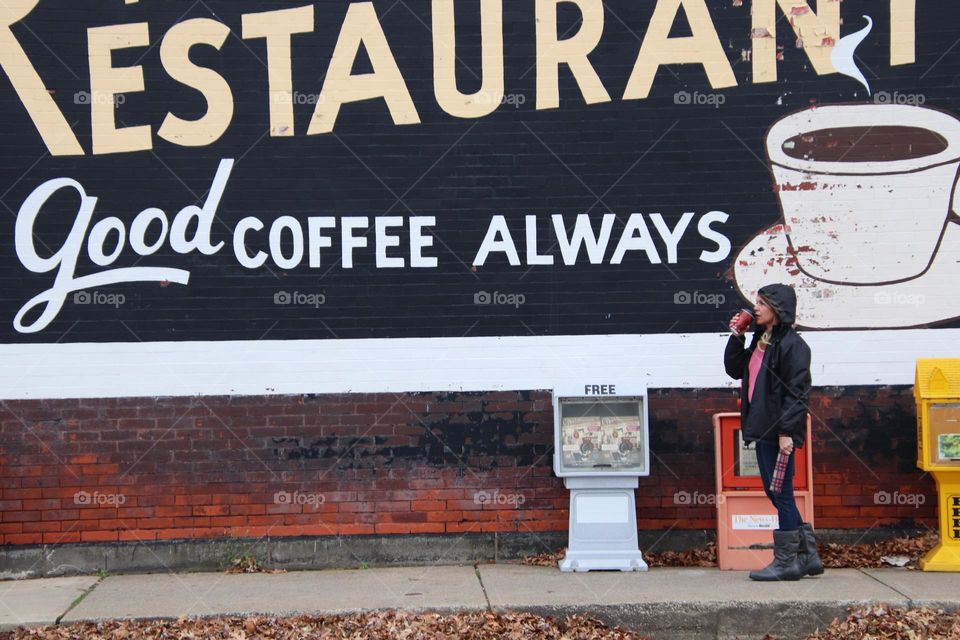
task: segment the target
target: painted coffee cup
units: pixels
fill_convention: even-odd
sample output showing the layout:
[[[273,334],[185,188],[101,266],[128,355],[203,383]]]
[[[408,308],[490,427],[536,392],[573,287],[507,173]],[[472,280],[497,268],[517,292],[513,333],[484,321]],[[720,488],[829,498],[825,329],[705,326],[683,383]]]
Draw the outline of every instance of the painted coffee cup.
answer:
[[[960,164],[960,119],[936,109],[908,105],[854,104],[817,107],[786,116],[773,125],[766,136],[767,152],[781,207],[790,248],[799,268],[813,278],[838,284],[867,285],[909,280],[923,273],[932,262],[955,204],[957,175]]]

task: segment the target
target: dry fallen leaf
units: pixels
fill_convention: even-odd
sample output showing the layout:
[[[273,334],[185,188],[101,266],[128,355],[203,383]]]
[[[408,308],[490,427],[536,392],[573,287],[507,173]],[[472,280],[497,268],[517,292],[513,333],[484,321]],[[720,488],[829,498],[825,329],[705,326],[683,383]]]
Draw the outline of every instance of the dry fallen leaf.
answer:
[[[30,630],[20,629],[0,634],[0,640],[118,640],[123,637],[138,640],[184,640],[214,638],[230,640],[249,640],[265,638],[280,640],[366,640],[489,640],[505,638],[515,639],[576,640],[643,640],[643,636],[629,631],[608,627],[598,620],[587,616],[572,616],[562,621],[526,613],[471,612],[452,615],[422,614],[393,611],[384,611],[348,615],[276,617],[266,616],[228,617],[166,621],[112,621],[44,627]]]
[[[825,568],[876,568],[885,566],[883,557],[906,556],[908,560],[903,566],[912,569],[916,569],[918,560],[938,543],[939,538],[937,532],[930,532],[922,536],[894,538],[869,544],[853,545],[830,544],[820,545],[819,552]]]
[[[850,610],[845,620],[835,619],[826,630],[821,630],[809,636],[809,640],[870,640],[877,639],[956,640],[960,639],[960,613],[927,608],[909,609],[890,608],[882,605]]]
[[[195,619],[132,621],[110,621],[45,627],[36,629],[20,629],[0,634],[0,640],[115,640],[130,638],[134,640],[198,640],[212,638],[231,640],[366,640],[492,640],[496,639],[595,640],[642,640],[643,636],[633,632],[606,626],[598,620],[585,615],[574,615],[562,621],[526,613],[471,612],[451,615],[421,614],[393,611],[385,611],[343,615],[298,616],[283,618],[259,615],[255,616]],[[834,620],[827,628],[808,636],[808,640],[941,640],[960,640],[960,613],[924,608],[905,610],[879,604],[851,610],[846,618]],[[763,640],[776,640],[768,635]]]
[[[653,553],[644,553],[643,557],[650,567],[706,567],[717,565],[716,550],[715,544],[711,542],[704,549],[691,549],[684,551],[668,551]],[[545,553],[520,559],[521,564],[536,566],[556,567],[565,556],[566,550],[564,549],[554,553]]]
[[[868,544],[851,545],[832,543],[819,545],[819,552],[825,567],[832,568],[878,568],[891,565],[915,569],[919,558],[936,545],[939,539],[937,532],[930,532],[918,537],[905,537],[888,539]],[[709,542],[705,548],[651,553],[644,553],[644,558],[650,567],[704,567],[717,566],[716,545]],[[521,564],[537,566],[556,567],[565,555],[565,549],[554,553],[546,553],[520,559]],[[890,558],[889,562],[883,558]]]

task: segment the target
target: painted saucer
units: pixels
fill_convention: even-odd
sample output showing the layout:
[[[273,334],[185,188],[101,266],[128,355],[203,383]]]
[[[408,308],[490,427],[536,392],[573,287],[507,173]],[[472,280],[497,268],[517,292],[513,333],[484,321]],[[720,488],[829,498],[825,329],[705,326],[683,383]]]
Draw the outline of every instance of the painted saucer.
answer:
[[[805,274],[798,268],[796,259],[788,250],[789,245],[782,225],[776,225],[759,233],[742,248],[734,262],[734,273],[737,289],[746,300],[753,302],[760,287],[778,282],[793,286],[798,298],[797,327],[812,329],[874,329],[913,328],[960,318],[960,296],[953,294],[960,279],[960,224],[952,222],[947,225],[938,253],[927,271],[912,279],[891,284],[867,285],[848,285],[827,283]]]

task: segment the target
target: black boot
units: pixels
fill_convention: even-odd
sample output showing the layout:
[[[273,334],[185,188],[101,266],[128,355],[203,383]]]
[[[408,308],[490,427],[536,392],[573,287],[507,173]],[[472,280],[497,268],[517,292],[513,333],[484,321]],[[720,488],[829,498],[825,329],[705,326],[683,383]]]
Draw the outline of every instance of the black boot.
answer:
[[[824,574],[824,568],[818,553],[816,540],[812,526],[808,523],[802,523],[800,529],[800,543],[798,553],[798,563],[803,574],[813,576]]]
[[[804,575],[798,563],[798,556],[801,534],[800,530],[788,531],[774,530],[773,534],[774,542],[774,560],[770,565],[758,571],[751,572],[749,576],[752,580],[761,581],[793,581],[798,580]]]

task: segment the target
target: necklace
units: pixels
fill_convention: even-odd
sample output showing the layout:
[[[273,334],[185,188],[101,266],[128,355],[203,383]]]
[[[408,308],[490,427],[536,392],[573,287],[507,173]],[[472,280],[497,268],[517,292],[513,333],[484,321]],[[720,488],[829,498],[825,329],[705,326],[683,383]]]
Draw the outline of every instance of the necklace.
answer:
[[[771,344],[772,338],[772,329],[767,329],[761,336],[759,340],[758,346],[762,352]]]

